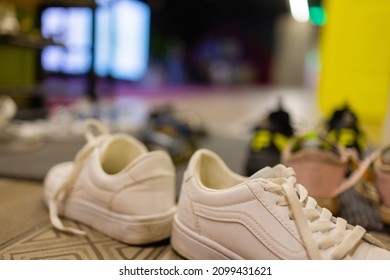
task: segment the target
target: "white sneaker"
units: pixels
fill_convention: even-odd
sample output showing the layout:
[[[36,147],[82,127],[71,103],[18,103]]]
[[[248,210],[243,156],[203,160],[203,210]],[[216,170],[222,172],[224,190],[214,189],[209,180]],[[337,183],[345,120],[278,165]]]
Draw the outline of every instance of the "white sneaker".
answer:
[[[0,35],[16,35],[18,34],[20,29],[20,25],[16,14],[16,8],[14,4],[9,1],[4,2],[4,0],[2,4],[0,1]]]
[[[15,115],[17,111],[17,108],[16,104],[13,100],[13,99],[6,95],[1,95],[0,98],[0,130],[2,130],[8,125],[11,120]]]
[[[272,168],[266,167],[248,178],[240,176],[229,169],[217,154],[201,148],[192,157],[184,176],[176,215],[174,219],[171,240],[172,247],[184,257],[190,259],[390,259],[390,252],[384,249],[381,243],[359,226],[353,227],[343,219],[333,217],[329,210],[319,207],[314,199],[308,196],[305,188],[297,183],[293,169],[280,164]]]
[[[34,151],[42,146],[42,135],[39,133],[40,131],[36,129],[33,123],[28,121],[19,121],[13,120],[18,110],[17,105],[12,98],[6,95],[2,95],[0,98],[0,154],[9,154],[30,152]]]
[[[96,120],[87,120],[85,127],[87,143],[78,153],[74,162],[67,162],[58,164],[50,169],[44,180],[44,200],[49,209],[51,221],[54,227],[60,230],[77,234],[86,234],[82,231],[74,228],[65,227],[57,215],[80,222],[124,243],[133,244],[144,244],[166,239],[170,235],[173,216],[176,209],[175,202],[175,170],[172,161],[166,152],[160,151],[148,152],[143,144],[131,136],[124,134],[109,135],[105,127]]]

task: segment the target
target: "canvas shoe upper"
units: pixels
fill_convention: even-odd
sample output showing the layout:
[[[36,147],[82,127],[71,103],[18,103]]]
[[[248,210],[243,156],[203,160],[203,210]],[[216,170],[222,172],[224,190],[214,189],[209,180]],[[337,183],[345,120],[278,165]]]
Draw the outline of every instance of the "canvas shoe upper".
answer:
[[[60,216],[83,223],[117,240],[130,244],[143,244],[161,240],[169,237],[173,215],[175,211],[175,171],[172,161],[167,153],[163,151],[148,152],[143,144],[131,136],[124,134],[118,134],[110,135],[102,124],[96,120],[87,120],[86,125],[86,133],[87,143],[78,153],[74,161],[61,163],[51,168],[45,178],[44,183],[44,200],[49,209],[51,222],[55,228],[64,231],[79,234],[85,234],[78,229],[65,227],[59,217]]]
[[[229,169],[219,156],[210,150],[200,149],[192,157],[184,176],[177,212],[174,218],[171,243],[176,252],[189,259],[390,259],[390,252],[382,248],[380,243],[359,226],[353,227],[343,219],[333,217],[329,210],[319,207],[314,199],[308,196],[307,190],[297,182],[293,169],[280,164],[272,168],[266,167],[248,178],[235,173]]]

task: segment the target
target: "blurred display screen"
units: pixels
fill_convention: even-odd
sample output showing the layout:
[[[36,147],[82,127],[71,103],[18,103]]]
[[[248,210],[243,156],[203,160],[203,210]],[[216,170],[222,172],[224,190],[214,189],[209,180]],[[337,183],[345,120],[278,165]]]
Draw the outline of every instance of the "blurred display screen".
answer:
[[[93,12],[91,8],[81,7],[49,7],[43,10],[41,17],[41,26],[42,34],[45,38],[52,39],[57,45],[47,46],[42,50],[41,65],[45,71],[76,75],[89,73],[92,66],[92,55],[94,59],[93,69],[97,76],[104,77],[108,76],[114,78],[135,81],[140,80],[147,72],[149,54],[150,8],[146,3],[130,0],[118,0],[116,1],[104,1],[96,8],[95,21],[95,38],[93,39]],[[94,53],[92,54],[92,39],[94,43]]]
[[[92,10],[89,8],[72,8],[52,7],[44,10],[41,17],[42,24],[41,29],[42,34],[45,38],[53,40],[57,45],[47,46],[42,50],[41,61],[43,69],[52,72],[60,72],[68,74],[83,74],[88,72],[91,66],[92,34]]]

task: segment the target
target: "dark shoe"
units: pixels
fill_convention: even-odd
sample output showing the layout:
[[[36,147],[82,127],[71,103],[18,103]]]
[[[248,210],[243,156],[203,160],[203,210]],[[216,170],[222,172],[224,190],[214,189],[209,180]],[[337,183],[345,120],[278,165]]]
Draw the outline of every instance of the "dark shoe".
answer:
[[[150,114],[148,126],[142,138],[142,140],[150,150],[164,150],[169,153],[175,164],[181,163],[187,161],[191,156],[197,147],[197,141],[199,137],[204,137],[206,133],[202,125],[195,126],[186,119],[187,115],[179,116],[178,112],[171,106],[167,105],[156,109],[155,111]]]
[[[278,110],[271,112],[258,126],[254,127],[252,139],[250,144],[249,153],[245,168],[245,172],[247,176],[250,176],[259,170],[267,166],[273,166],[281,162],[281,152],[287,143],[290,137],[295,133],[291,123],[289,114],[280,106]]]
[[[328,136],[331,141],[335,141],[347,148],[352,148],[356,150],[361,158],[365,145],[364,134],[360,126],[358,117],[350,108],[347,104],[340,109],[335,110],[331,117],[326,123],[326,128]]]

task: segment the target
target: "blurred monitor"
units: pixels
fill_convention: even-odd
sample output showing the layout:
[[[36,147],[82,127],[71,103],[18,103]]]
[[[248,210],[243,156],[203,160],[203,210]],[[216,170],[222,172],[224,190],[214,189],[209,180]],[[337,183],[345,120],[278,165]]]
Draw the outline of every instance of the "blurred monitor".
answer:
[[[93,17],[91,8],[83,7],[48,7],[41,12],[41,31],[44,38],[48,39],[52,39],[55,44],[43,48],[41,55],[41,65],[44,70],[48,72],[53,72],[69,74],[85,74],[91,69],[92,55],[92,21]]]
[[[124,80],[137,81],[143,78],[147,71],[149,54],[150,18],[150,8],[147,4],[134,0],[113,0],[109,1],[97,1],[97,6],[95,12],[95,22],[93,26],[93,9],[88,7],[45,7],[41,13],[41,29],[43,37],[53,40],[57,45],[48,46],[43,49],[41,55],[41,66],[44,71],[51,73],[58,73],[76,75],[87,74],[93,68],[94,73],[100,77],[110,77]],[[94,40],[94,52],[92,46]]]
[[[109,75],[114,78],[129,80],[139,80],[145,75],[147,71],[149,53],[150,7],[143,2],[124,0],[112,1],[106,6],[99,6],[96,11],[96,28],[95,61],[94,70],[97,75],[103,77]]]

